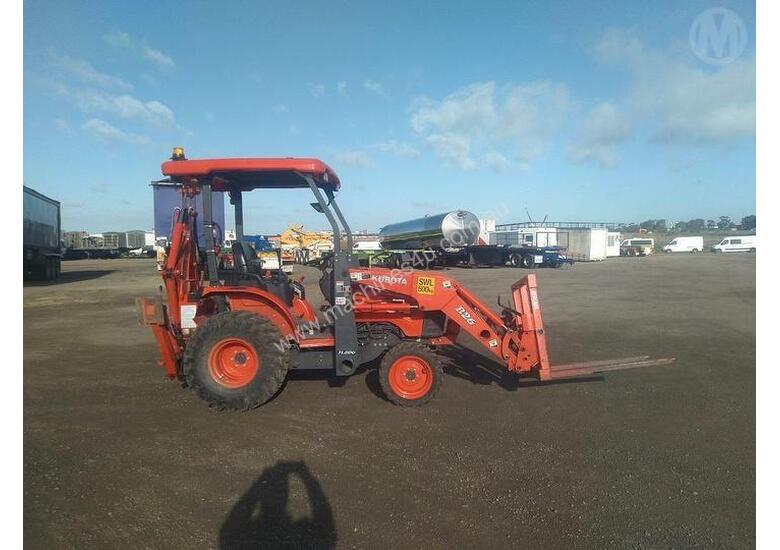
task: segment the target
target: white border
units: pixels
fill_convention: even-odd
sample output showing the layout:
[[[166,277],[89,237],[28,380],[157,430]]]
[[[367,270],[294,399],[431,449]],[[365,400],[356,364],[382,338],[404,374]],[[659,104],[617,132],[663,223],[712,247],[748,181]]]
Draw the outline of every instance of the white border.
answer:
[[[23,72],[23,4],[21,0],[11,0],[0,4],[0,34],[4,85],[0,89],[0,120],[2,120],[3,186],[7,191],[3,218],[3,231],[8,237],[4,239],[5,257],[1,283],[6,290],[3,301],[5,314],[1,326],[5,388],[3,402],[2,423],[2,479],[3,497],[0,501],[0,514],[5,547],[22,547],[23,527],[23,397],[22,322],[22,267],[18,261],[21,257],[15,250],[22,238],[22,160],[23,110],[22,86]]]
[[[762,254],[757,254],[756,295],[756,494],[757,548],[776,548],[779,541],[776,501],[780,486],[778,473],[780,417],[778,409],[780,386],[780,358],[776,348],[779,310],[777,296],[778,263],[771,239]],[[756,152],[757,218],[767,230],[761,232],[772,239],[770,231],[777,213],[778,183],[780,179],[778,168],[778,125],[780,121],[777,104],[780,94],[778,84],[777,63],[780,43],[776,27],[780,14],[777,3],[770,0],[757,0],[756,29],[757,104]]]

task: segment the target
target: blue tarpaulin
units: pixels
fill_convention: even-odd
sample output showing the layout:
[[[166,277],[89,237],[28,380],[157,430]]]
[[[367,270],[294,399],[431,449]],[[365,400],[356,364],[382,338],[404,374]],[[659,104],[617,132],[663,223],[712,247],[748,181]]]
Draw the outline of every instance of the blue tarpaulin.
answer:
[[[172,225],[172,218],[174,210],[182,205],[182,197],[179,185],[165,184],[152,184],[154,196],[154,229],[156,238],[166,238],[170,240],[170,236]],[[224,239],[225,221],[224,192],[212,192],[212,199],[213,221],[220,227]],[[205,236],[202,223],[203,219],[203,203],[201,195],[197,195],[193,200],[197,213],[198,243],[205,243]]]

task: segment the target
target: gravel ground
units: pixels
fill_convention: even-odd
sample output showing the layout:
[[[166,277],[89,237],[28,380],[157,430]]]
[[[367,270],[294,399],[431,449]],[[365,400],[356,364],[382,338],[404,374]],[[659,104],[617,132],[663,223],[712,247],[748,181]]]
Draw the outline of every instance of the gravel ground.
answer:
[[[684,254],[629,258],[537,272],[553,363],[644,355],[677,357],[675,365],[615,373],[573,383],[515,383],[481,353],[465,348],[446,357],[448,375],[438,397],[422,409],[403,410],[382,399],[374,371],[364,372],[339,385],[326,376],[296,373],[276,400],[250,413],[218,413],[163,376],[150,330],[137,324],[133,297],[154,294],[160,281],[150,259],[65,262],[61,281],[24,288],[24,540],[30,548],[72,547],[229,548],[239,547],[395,548],[751,548],[755,543],[755,255]],[[491,305],[524,271],[497,269],[450,269],[450,273]]]

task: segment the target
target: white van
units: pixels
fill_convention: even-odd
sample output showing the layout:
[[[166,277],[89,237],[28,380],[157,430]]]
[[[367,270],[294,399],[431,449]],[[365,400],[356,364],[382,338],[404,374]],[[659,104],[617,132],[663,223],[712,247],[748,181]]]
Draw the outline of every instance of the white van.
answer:
[[[674,252],[682,252],[697,253],[703,250],[703,236],[693,236],[691,237],[678,237],[663,247],[663,251],[667,253]]]
[[[373,240],[375,241],[361,241],[355,242],[353,246],[353,250],[358,251],[378,251],[383,250],[379,241]]]
[[[620,256],[643,256],[651,254],[654,252],[654,238],[632,238],[623,240],[620,245]]]
[[[756,235],[748,235],[750,236],[731,237],[725,238],[719,243],[713,246],[711,250],[714,252],[756,252]]]

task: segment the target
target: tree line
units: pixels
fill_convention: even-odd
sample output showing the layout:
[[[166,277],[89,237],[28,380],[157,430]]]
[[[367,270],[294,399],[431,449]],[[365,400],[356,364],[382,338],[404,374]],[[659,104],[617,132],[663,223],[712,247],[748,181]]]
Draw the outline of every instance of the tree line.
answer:
[[[729,216],[720,216],[717,220],[711,219],[696,218],[688,221],[679,221],[672,225],[666,219],[654,219],[646,220],[638,224],[634,223],[621,225],[617,229],[622,232],[633,233],[637,233],[641,230],[656,232],[665,232],[669,231],[682,232],[691,232],[725,230],[740,229],[738,230],[753,231],[756,229],[756,215],[750,215],[742,218],[740,223],[734,223]]]

